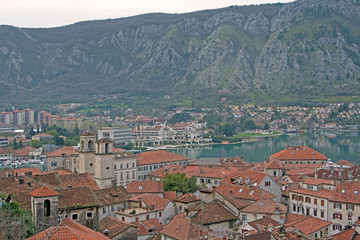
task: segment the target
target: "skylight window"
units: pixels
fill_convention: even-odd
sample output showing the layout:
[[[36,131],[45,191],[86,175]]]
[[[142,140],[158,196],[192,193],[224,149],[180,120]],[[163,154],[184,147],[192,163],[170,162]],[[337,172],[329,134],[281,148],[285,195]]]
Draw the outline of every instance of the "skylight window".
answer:
[[[342,191],[342,193],[343,195],[346,191],[344,188]]]
[[[254,191],[252,190],[250,193],[250,195],[253,195]]]
[[[356,190],[354,192],[355,195],[358,195],[358,192],[360,191]]]
[[[241,193],[243,190],[244,189],[240,189],[239,192]]]
[[[263,207],[264,205],[263,201],[262,203],[261,201],[259,204],[260,207]]]

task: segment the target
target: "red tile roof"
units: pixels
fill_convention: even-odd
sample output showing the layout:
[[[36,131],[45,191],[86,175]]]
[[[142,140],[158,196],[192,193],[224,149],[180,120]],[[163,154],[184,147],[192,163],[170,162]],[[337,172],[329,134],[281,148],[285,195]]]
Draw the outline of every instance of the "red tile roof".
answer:
[[[58,200],[58,208],[62,209],[69,208],[75,208],[82,207],[87,206],[85,207],[95,206],[99,205],[98,201],[95,195],[95,194],[90,187],[82,187],[78,188],[73,188],[61,190],[60,193]]]
[[[104,218],[99,222],[100,232],[103,233],[106,229],[108,232],[108,237],[112,239],[113,238],[117,236],[119,234],[123,232],[132,227],[133,228],[138,228],[136,225],[128,223],[124,221],[122,221],[114,217],[108,216]]]
[[[267,174],[262,172],[250,170],[245,170],[247,171],[235,173],[231,175],[230,175],[225,179],[220,182],[227,183],[234,183],[242,185],[246,183],[247,179],[248,179],[251,184],[257,183],[257,185],[260,184],[267,175]]]
[[[102,234],[98,232],[92,230],[80,224],[75,221],[68,218],[65,218],[59,226],[54,226],[47,229],[27,239],[29,240],[54,239],[69,240],[110,240],[109,238]]]
[[[164,194],[164,199],[167,199],[173,201],[177,196],[177,195],[176,191],[165,191]]]
[[[267,227],[270,225],[274,226],[274,227],[279,225],[279,223],[270,217],[267,216],[247,223],[255,229],[259,231],[258,229],[264,229],[264,227]],[[261,227],[262,225],[263,227]]]
[[[26,157],[30,155],[30,152],[35,150],[36,149],[28,146],[24,146],[26,147],[23,147],[19,149],[14,150],[13,152],[13,156],[16,157]]]
[[[288,193],[296,193],[300,194],[313,196],[321,198],[323,198],[327,199],[332,195],[333,191],[329,190],[321,189],[323,190],[314,191],[316,190],[302,189],[292,189],[288,191],[290,192]]]
[[[220,201],[216,200],[213,201],[204,205],[200,211],[192,218],[193,222],[200,224],[209,225],[217,223],[233,221],[235,221],[237,217],[234,213],[224,206]]]
[[[62,157],[64,153],[65,155],[65,156],[69,157],[70,155],[75,153],[76,152],[73,146],[66,146],[62,148],[61,148],[47,154],[47,157]]]
[[[126,190],[123,186],[119,186],[114,188],[103,189],[96,191],[95,192],[96,197],[97,196],[99,203],[101,206],[112,205],[119,203],[121,203],[130,199],[132,197],[131,196]]]
[[[329,185],[333,185],[331,180],[323,179],[307,178],[308,179],[304,179],[303,182],[304,184],[315,185],[319,185],[324,184]]]
[[[135,181],[128,183],[125,187],[126,190],[131,194],[154,193],[162,193],[164,192],[163,187],[163,183],[160,181],[155,181],[145,180],[143,181]]]
[[[158,220],[156,219],[148,219],[150,220],[146,220],[138,222],[133,222],[132,224],[138,227],[138,231],[137,233],[138,237],[151,234],[155,232],[159,232],[162,228],[162,226]],[[146,225],[146,229],[145,227]]]
[[[170,200],[166,199],[164,199],[154,194],[143,194],[135,196],[129,199],[132,201],[143,201],[146,205],[148,207],[154,207],[154,209],[159,210],[163,210],[165,206],[169,203]]]
[[[337,162],[335,163],[342,166],[349,166],[349,167],[353,166],[353,164],[345,160],[340,160]]]
[[[360,193],[359,195],[360,187],[360,182],[349,181],[345,181],[339,185],[338,184],[329,198],[330,201],[342,202],[347,203],[359,204],[360,202]]]
[[[268,199],[272,199],[276,197],[275,195],[267,192],[257,187],[252,187],[248,188],[247,186],[243,185],[238,185],[222,183],[216,188],[216,191],[222,194],[222,195],[231,196],[235,198],[245,199],[252,200]]]
[[[36,197],[41,197],[54,196],[58,196],[59,194],[59,193],[46,186],[41,186],[41,187],[34,190],[29,193],[31,196]]]
[[[321,160],[326,161],[328,158],[322,154],[306,146],[292,146],[270,156],[272,158],[284,161],[287,160],[291,161],[292,160]]]
[[[281,215],[285,213],[287,209],[288,208],[284,205],[272,200],[259,200],[254,203],[253,203],[241,210],[241,212],[255,213],[274,214],[281,214]]]
[[[355,234],[357,235],[357,233],[355,231],[355,229],[349,229],[347,230],[346,230],[334,235],[332,235],[330,239],[333,240],[353,240],[353,238]]]
[[[207,236],[209,232],[213,232],[211,230],[204,226],[200,226],[199,224],[194,223],[188,218],[183,215],[185,214],[181,214],[176,216],[171,220],[169,224],[163,227],[163,230],[161,230],[161,234],[163,234],[177,240],[198,240],[200,235],[200,237]]]
[[[323,220],[313,217],[308,217],[304,219],[289,225],[297,229],[304,234],[308,235],[324,228],[332,224],[331,222]]]
[[[188,193],[184,195],[176,198],[175,200],[174,198],[174,202],[190,203],[193,202],[201,201],[198,197],[191,193]]]
[[[98,190],[100,189],[98,185],[94,179],[93,179],[89,173],[75,173],[71,174],[67,174],[58,176],[60,180],[61,184],[61,185],[64,189],[69,187],[70,186],[73,188],[82,187],[86,186],[91,187],[92,190]]]
[[[137,165],[139,166],[144,165],[148,165],[158,163],[165,163],[181,161],[187,161],[190,159],[188,158],[180,155],[164,150],[160,150],[156,151],[142,152],[137,155]]]
[[[41,174],[41,172],[39,168],[35,167],[36,168],[26,168],[8,169],[0,169],[0,178],[4,177],[13,176],[33,175]]]

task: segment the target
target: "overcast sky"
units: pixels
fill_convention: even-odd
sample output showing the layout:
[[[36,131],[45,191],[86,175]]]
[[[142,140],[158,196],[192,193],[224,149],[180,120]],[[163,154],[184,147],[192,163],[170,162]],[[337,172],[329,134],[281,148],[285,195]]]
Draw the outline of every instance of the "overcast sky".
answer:
[[[90,20],[95,20],[133,16],[145,13],[155,12],[176,13],[181,13],[207,9],[212,9],[226,7],[233,5],[243,5],[267,3],[288,2],[292,0],[125,0],[35,0],[0,0],[0,25],[11,25],[19,27],[52,27],[66,25],[81,21]]]

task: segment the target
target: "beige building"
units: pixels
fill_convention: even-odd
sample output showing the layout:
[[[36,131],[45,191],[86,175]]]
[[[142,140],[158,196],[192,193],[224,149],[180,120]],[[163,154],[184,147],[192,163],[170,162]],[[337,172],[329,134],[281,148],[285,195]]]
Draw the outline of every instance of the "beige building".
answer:
[[[114,174],[117,185],[125,185],[131,182],[137,180],[137,163],[136,156],[134,153],[130,152],[118,152],[116,153],[115,153]]]

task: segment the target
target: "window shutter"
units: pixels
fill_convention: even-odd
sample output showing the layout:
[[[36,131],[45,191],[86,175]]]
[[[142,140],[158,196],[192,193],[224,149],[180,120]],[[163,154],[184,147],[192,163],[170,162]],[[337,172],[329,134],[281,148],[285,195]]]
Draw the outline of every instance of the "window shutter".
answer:
[[[342,220],[342,214],[340,214],[340,220]]]

